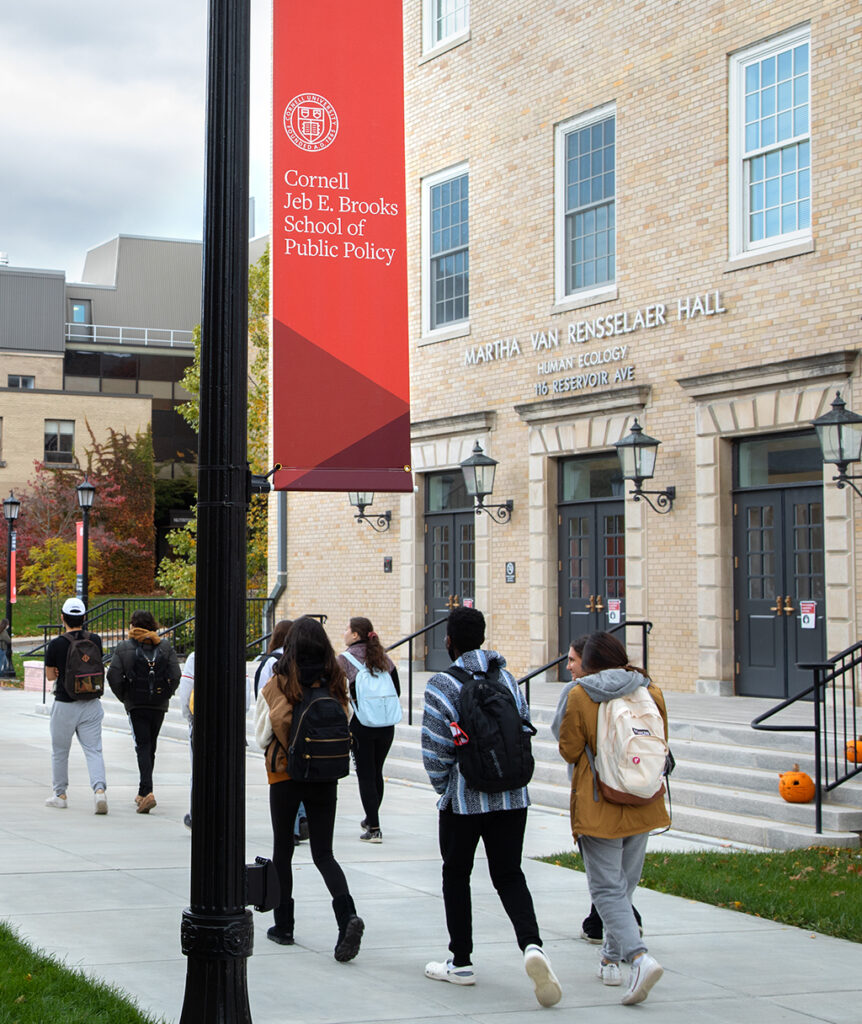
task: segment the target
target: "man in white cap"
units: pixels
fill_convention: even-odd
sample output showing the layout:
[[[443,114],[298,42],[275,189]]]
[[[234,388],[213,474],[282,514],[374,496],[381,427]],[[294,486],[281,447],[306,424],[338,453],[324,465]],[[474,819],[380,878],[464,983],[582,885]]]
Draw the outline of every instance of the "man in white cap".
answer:
[[[67,808],[68,762],[72,738],[76,735],[84,753],[94,795],[95,813],[101,815],[107,814],[105,770],[102,750],[101,727],[104,714],[100,699],[104,683],[101,637],[82,629],[87,609],[79,598],[73,597],[64,602],[61,613],[66,632],[52,640],[47,647],[45,661],[47,679],[55,682],[51,721],[53,795],[45,801],[47,806],[62,809]],[[75,646],[74,662],[89,662],[93,669],[89,680],[84,673],[76,674],[83,681],[77,686],[67,675],[67,662],[74,642]]]

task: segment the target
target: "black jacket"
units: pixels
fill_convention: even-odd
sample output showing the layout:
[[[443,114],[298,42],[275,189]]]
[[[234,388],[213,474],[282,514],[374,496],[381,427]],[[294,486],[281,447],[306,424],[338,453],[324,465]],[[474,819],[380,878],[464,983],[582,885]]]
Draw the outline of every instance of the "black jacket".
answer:
[[[138,707],[152,707],[164,711],[168,711],[169,701],[179,684],[181,672],[175,651],[167,639],[163,638],[158,645],[159,656],[167,660],[167,673],[169,681],[169,695],[162,701],[154,704],[136,701],[130,691],[129,682],[134,673],[134,663],[138,642],[130,639],[122,640],[116,648],[107,671],[107,679],[112,691],[128,711]],[[152,649],[152,644],[143,644],[147,648]]]

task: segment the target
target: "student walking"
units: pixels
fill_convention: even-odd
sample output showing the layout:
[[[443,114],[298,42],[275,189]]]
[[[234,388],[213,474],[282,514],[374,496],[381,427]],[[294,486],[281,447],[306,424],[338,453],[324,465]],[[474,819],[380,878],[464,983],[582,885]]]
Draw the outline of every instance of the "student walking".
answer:
[[[113,692],[123,704],[130,721],[139,771],[139,789],[135,799],[136,813],[147,814],[157,805],[153,790],[153,774],[158,736],[171,698],[179,686],[181,672],[175,651],[167,639],[159,636],[157,624],[153,614],[143,608],[132,613],[128,638],[118,643],[108,669],[107,678]]]
[[[300,803],[305,804],[312,858],[331,895],[338,931],[334,955],[341,963],[352,959],[358,954],[365,923],[357,915],[344,873],[335,859],[332,848],[337,798],[337,778],[347,774],[349,762],[348,702],[346,680],[323,626],[315,619],[303,617],[294,622],[275,673],[260,691],[255,710],[256,741],[266,752],[265,761],[270,787],[270,807],[274,838],[273,858],[281,888],[281,902],[274,912],[275,923],[266,934],[271,941],[284,945],[294,944],[294,910],[292,864],[294,848],[294,823]],[[337,750],[344,763],[320,768],[332,778],[301,779],[294,767],[298,760],[290,753],[300,745],[317,704],[323,707],[325,700],[330,731],[337,735]],[[310,759],[315,766],[327,759]]]
[[[101,729],[104,712],[100,700],[104,686],[104,668],[102,662],[102,642],[99,636],[83,629],[86,613],[85,605],[79,598],[68,598],[62,606],[61,619],[67,630],[48,644],[45,659],[46,679],[55,682],[50,722],[52,757],[53,796],[44,801],[48,807],[67,809],[68,761],[72,738],[76,736],[85,755],[97,815],[107,814],[106,777],[102,748]],[[86,664],[92,666],[87,675]]]
[[[503,714],[511,708],[515,729],[505,734],[518,738],[524,730],[531,730],[528,706],[513,677],[505,669],[505,659],[495,651],[480,649],[485,639],[485,619],[479,610],[459,607],[448,616],[445,644],[453,663],[447,671],[437,673],[427,682],[422,729],[423,761],[431,783],[439,795],[439,843],[443,861],[443,895],[451,956],[447,961],[427,963],[424,974],[429,978],[459,985],[474,985],[471,890],[470,879],[479,839],[484,843],[491,880],[512,923],[537,1000],[542,1006],[553,1006],[561,999],[561,987],[544,952],[531,896],[520,864],[529,802],[526,781],[503,790],[490,791],[471,786],[464,777],[458,755],[458,745],[468,745],[473,728],[462,714],[464,704],[480,682],[498,693]],[[494,761],[506,774],[520,758],[523,740],[518,740],[518,747],[507,751],[494,749]]]
[[[606,797],[595,769],[600,706],[620,697],[635,695],[645,687],[659,713],[667,738],[667,716],[663,695],[642,670],[630,666],[625,648],[612,634],[601,632],[589,635],[583,648],[582,661],[583,674],[569,693],[560,728],[559,747],[562,757],[574,767],[571,802],[572,832],[582,854],[591,897],[604,924],[604,939],[597,974],[605,985],[622,985],[620,963],[624,958],[630,965],[629,983],[621,1002],[628,1005],[644,1001],[664,970],[646,950],[630,900],[641,876],[649,833],[652,829],[667,827],[671,823],[662,796],[640,804],[619,803]]]
[[[395,724],[401,720],[400,689],[397,669],[385,651],[369,619],[362,617],[352,617],[343,637],[348,649],[337,658],[346,675],[353,716],[350,722],[352,749],[360,795],[365,815],[360,840],[377,844],[382,842],[379,811],[384,791],[383,767],[394,738]]]

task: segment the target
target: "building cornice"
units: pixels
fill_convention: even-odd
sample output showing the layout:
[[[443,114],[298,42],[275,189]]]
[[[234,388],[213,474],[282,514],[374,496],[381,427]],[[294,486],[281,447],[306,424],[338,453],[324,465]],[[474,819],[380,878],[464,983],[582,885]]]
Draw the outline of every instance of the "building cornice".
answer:
[[[624,410],[642,409],[647,405],[651,392],[650,385],[636,385],[594,394],[577,395],[514,406],[515,411],[522,420],[531,425],[551,421],[559,421],[576,417],[615,413]]]
[[[496,412],[486,410],[479,412],[475,412],[415,422],[411,424],[411,442],[426,441],[458,435],[485,433],[493,429],[496,419]]]
[[[677,383],[695,400],[708,400],[725,397],[730,393],[761,391],[781,386],[805,384],[818,380],[846,378],[851,374],[858,356],[858,350],[839,350],[834,352],[747,367],[741,367],[720,372],[677,379]]]

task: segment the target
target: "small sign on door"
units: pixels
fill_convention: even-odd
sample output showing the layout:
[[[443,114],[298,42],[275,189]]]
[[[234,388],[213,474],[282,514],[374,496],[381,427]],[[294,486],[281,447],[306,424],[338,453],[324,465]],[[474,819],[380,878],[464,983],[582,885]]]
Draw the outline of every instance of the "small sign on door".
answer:
[[[814,629],[816,624],[816,601],[800,601],[800,625],[802,629]]]
[[[607,608],[607,619],[609,624],[614,625],[620,624],[621,620],[621,599],[608,599]]]

